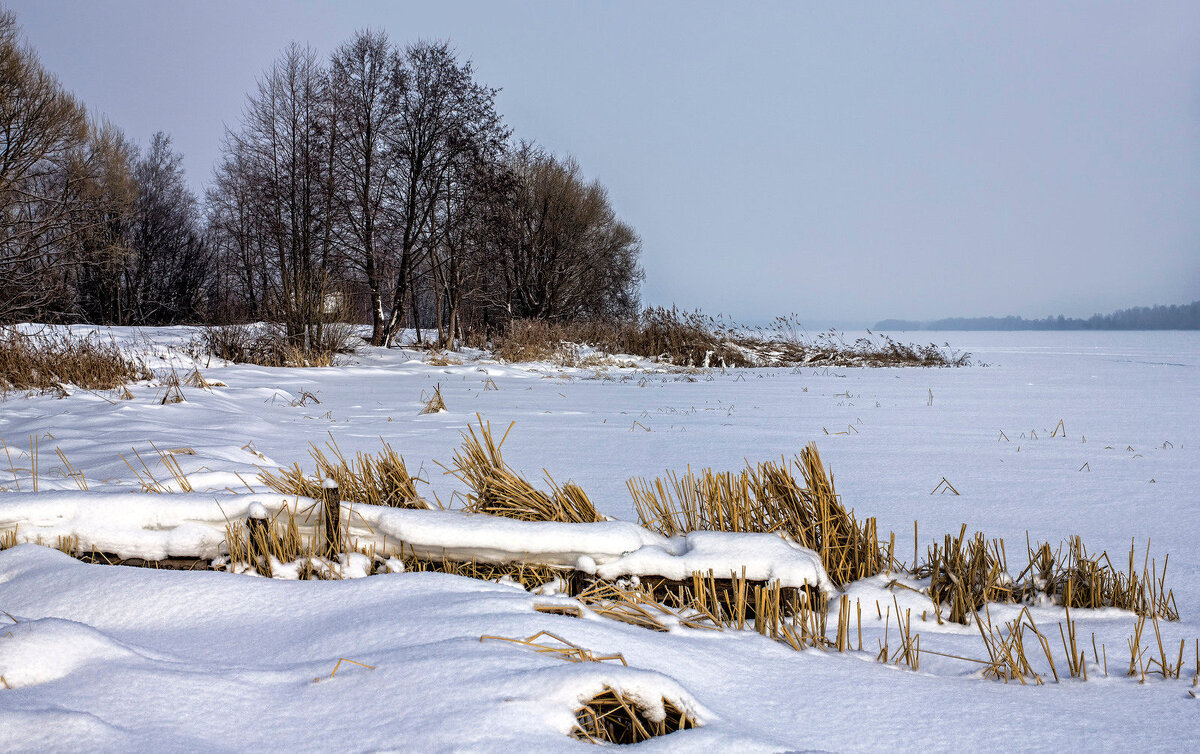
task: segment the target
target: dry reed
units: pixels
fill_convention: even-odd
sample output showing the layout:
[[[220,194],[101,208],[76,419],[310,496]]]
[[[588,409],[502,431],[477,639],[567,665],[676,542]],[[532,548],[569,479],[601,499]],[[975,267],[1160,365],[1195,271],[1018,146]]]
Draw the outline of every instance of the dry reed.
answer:
[[[635,699],[628,697],[618,690],[605,685],[602,692],[585,701],[575,712],[577,726],[571,735],[575,738],[594,743],[629,744],[638,743],[677,731],[697,727],[699,723],[664,696],[662,703],[665,714],[661,720],[655,720],[653,715]]]
[[[469,488],[465,509],[469,512],[489,514],[530,521],[554,521],[570,523],[591,523],[604,520],[581,488],[569,482],[560,487],[547,475],[552,492],[546,493],[534,487],[505,463],[500,451],[512,424],[498,443],[493,439],[490,424],[477,417],[479,427],[469,426],[460,449],[454,452],[452,465],[445,472],[454,475]]]
[[[889,560],[880,548],[873,517],[861,523],[842,504],[833,486],[833,479],[822,464],[815,444],[811,443],[792,461],[804,482],[798,482],[785,462],[767,462],[748,467],[740,473],[703,470],[698,474],[688,470],[682,476],[674,473],[650,483],[634,478],[627,483],[643,525],[668,537],[698,530],[777,533],[802,546],[817,551],[830,578],[839,586],[883,571]]]
[[[0,393],[13,389],[55,391],[65,395],[63,385],[71,385],[90,390],[104,390],[118,388],[129,382],[150,379],[153,375],[141,361],[127,357],[113,341],[105,342],[96,334],[81,338],[73,337],[68,330],[48,328],[36,333],[28,333],[13,327],[0,327]]]
[[[383,449],[375,455],[359,452],[349,460],[331,438],[324,450],[311,443],[309,453],[316,466],[315,476],[306,475],[298,464],[272,472],[260,468],[259,479],[271,489],[286,494],[314,498],[321,496],[321,480],[327,479],[336,481],[342,500],[394,507],[428,509],[432,506],[417,493],[416,484],[425,480],[410,475],[403,460],[388,443],[382,441]]]
[[[419,414],[422,415],[446,412],[447,408],[440,390],[440,382],[427,399],[423,394],[422,396],[423,406]]]

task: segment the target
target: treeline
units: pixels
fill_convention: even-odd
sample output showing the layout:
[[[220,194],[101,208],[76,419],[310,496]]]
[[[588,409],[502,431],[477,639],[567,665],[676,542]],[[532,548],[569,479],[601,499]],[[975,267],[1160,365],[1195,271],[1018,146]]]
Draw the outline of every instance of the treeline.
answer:
[[[360,31],[326,58],[296,43],[286,48],[249,94],[240,122],[227,129],[210,187],[201,201],[188,190],[181,158],[161,132],[142,151],[110,123],[97,123],[21,41],[14,14],[1,12],[0,28],[0,323],[24,320],[118,324],[219,323],[264,320],[280,323],[297,347],[319,347],[331,322],[371,322],[373,343],[389,345],[403,327],[430,328],[448,348],[464,335],[491,332],[520,317],[559,322],[634,316],[638,306],[640,238],[614,212],[603,185],[586,179],[574,159],[557,157],[527,141],[516,141],[495,107],[496,90],[476,81],[475,70],[444,41],[397,45],[379,31]]]
[[[1097,314],[1087,319],[1069,318],[1061,316],[1030,320],[1019,317],[946,318],[930,322],[918,322],[902,320],[885,320],[876,324],[875,329],[882,330],[1143,330],[1200,330],[1200,300],[1188,304],[1130,308],[1103,315]]]

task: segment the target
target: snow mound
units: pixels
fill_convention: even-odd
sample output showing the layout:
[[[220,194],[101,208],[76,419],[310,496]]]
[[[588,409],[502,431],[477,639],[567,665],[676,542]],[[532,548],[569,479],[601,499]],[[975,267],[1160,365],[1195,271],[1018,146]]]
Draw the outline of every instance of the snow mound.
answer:
[[[710,571],[719,579],[729,575],[745,576],[748,580],[777,582],[784,587],[813,586],[828,594],[835,590],[816,552],[789,542],[774,534],[762,534],[700,531],[671,539],[668,546],[647,545],[612,561],[596,567],[596,575],[608,580],[628,576],[658,576],[672,580],[687,579],[695,572],[706,573]]]
[[[11,689],[45,683],[67,676],[83,665],[101,661],[142,659],[141,654],[92,627],[74,621],[57,618],[43,618],[35,620],[21,620],[10,626],[0,638],[0,675]]]
[[[744,572],[749,580],[778,582],[783,587],[811,586],[828,593],[835,590],[816,553],[773,535],[705,531],[669,538],[627,521],[588,523],[536,522],[448,510],[413,510],[361,504],[343,504],[342,520],[349,540],[361,548],[374,545],[378,554],[392,554],[402,549],[415,557],[494,563],[525,563],[578,569],[607,579],[625,576],[657,576],[676,580],[711,571],[720,578]],[[159,560],[169,556],[214,559],[221,553],[227,524],[248,517],[273,516],[287,508],[307,538],[320,526],[320,501],[269,494],[159,494],[57,492],[9,493],[0,498],[0,530],[14,528],[18,541],[54,545],[59,537],[77,537],[80,549],[115,553],[121,557]],[[342,577],[367,574],[370,566],[352,555],[342,566]]]

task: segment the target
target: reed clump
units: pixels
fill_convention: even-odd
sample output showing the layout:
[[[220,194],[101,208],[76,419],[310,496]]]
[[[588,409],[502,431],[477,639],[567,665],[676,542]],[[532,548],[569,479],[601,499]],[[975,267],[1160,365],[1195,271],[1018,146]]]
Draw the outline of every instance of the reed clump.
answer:
[[[1115,607],[1131,611],[1142,616],[1178,621],[1179,615],[1172,591],[1164,586],[1169,556],[1164,560],[1163,569],[1159,570],[1147,547],[1141,572],[1136,569],[1136,549],[1132,541],[1127,560],[1127,569],[1123,571],[1115,567],[1106,551],[1097,556],[1090,556],[1080,536],[1073,536],[1067,542],[1064,554],[1062,546],[1057,552],[1051,552],[1049,545],[1044,543],[1035,548],[1029,547],[1029,567],[1021,574],[1032,573],[1031,584],[1069,608],[1088,608]]]
[[[699,530],[776,533],[819,554],[830,579],[839,586],[883,571],[891,559],[880,547],[873,517],[861,522],[840,503],[831,475],[822,464],[816,445],[810,442],[794,459],[791,468],[783,460],[750,465],[740,472],[688,471],[653,480],[632,479],[627,483],[643,526],[670,537]],[[798,481],[790,469],[795,468],[804,482]]]
[[[383,449],[375,454],[359,452],[348,459],[332,438],[323,449],[311,443],[309,453],[315,464],[315,475],[308,475],[297,463],[274,472],[260,469],[259,479],[271,489],[284,494],[320,499],[322,480],[335,480],[343,500],[391,507],[429,509],[431,505],[419,495],[416,484],[425,480],[410,475],[403,459],[387,442],[382,442]]]
[[[977,533],[970,539],[966,538],[965,523],[957,536],[947,534],[942,545],[935,544],[929,548],[925,562],[918,565],[912,573],[916,578],[930,578],[930,595],[936,605],[949,607],[949,620],[964,625],[968,623],[970,616],[990,602],[1013,602],[1022,591],[1014,589],[1011,578],[1005,570],[1001,546],[997,541],[989,544],[982,533]]]
[[[1003,540],[988,541],[981,532],[967,538],[964,524],[957,536],[947,535],[943,544],[929,546],[924,560],[910,571],[915,577],[930,580],[929,594],[938,610],[948,608],[948,620],[965,625],[988,603],[1024,604],[1046,596],[1068,609],[1115,607],[1142,615],[1176,621],[1179,617],[1172,590],[1165,588],[1166,560],[1161,573],[1147,551],[1141,573],[1135,567],[1135,549],[1131,543],[1127,571],[1117,570],[1106,552],[1091,557],[1079,536],[1071,537],[1065,546],[1054,551],[1047,542],[1027,546],[1028,564],[1014,579],[1008,570]]]
[[[512,320],[493,340],[492,348],[497,357],[512,362],[547,361],[565,366],[577,366],[580,345],[591,347],[611,355],[628,354],[682,367],[862,366],[874,367],[895,366],[941,367],[970,365],[970,356],[946,346],[903,344],[885,335],[871,333],[850,343],[834,330],[810,338],[794,317],[778,317],[774,327],[766,331],[743,327],[724,318],[670,308],[649,308],[634,316],[618,319],[554,322],[525,319]]]
[[[129,382],[151,379],[153,375],[143,362],[126,356],[115,342],[102,340],[98,334],[74,338],[67,329],[45,328],[35,333],[25,332],[15,327],[0,327],[0,391],[21,390],[62,391],[65,384],[91,390],[105,390],[118,388]]]
[[[700,723],[672,701],[664,697],[661,701],[662,714],[645,706],[637,699],[626,695],[621,691],[606,685],[602,691],[584,702],[575,712],[576,727],[572,732],[573,738],[599,744],[635,744],[682,730],[698,727]]]
[[[353,353],[353,333],[347,325],[327,324],[301,342],[289,337],[281,326],[270,324],[228,325],[204,328],[193,345],[193,351],[235,363],[246,363],[270,367],[332,367],[338,354]]]
[[[440,390],[440,383],[434,387],[434,390],[426,399],[423,395],[423,406],[419,414],[424,415],[446,412],[447,408]]]
[[[463,437],[462,446],[454,453],[452,465],[445,472],[454,475],[468,487],[465,511],[500,516],[529,521],[554,521],[568,523],[592,523],[604,520],[581,488],[569,482],[560,487],[547,475],[551,490],[548,494],[534,487],[505,463],[500,451],[511,425],[498,443],[493,438],[490,425],[478,418],[478,426],[469,426]]]

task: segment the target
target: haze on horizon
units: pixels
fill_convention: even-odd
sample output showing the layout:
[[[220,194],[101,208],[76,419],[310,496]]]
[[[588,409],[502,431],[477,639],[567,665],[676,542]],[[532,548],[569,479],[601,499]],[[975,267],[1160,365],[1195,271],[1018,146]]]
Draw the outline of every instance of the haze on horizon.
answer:
[[[951,316],[1086,316],[1139,305],[1186,303],[1200,296],[1200,3],[1155,3],[837,4],[765,4],[746,8],[723,4],[614,2],[591,4],[541,2],[353,3],[7,0],[46,66],[96,114],[107,117],[143,146],[157,129],[170,132],[199,194],[210,177],[226,124],[236,125],[248,91],[287,43],[295,39],[327,54],[358,28],[383,28],[396,42],[446,38],[475,63],[479,81],[503,89],[496,102],[515,135],[577,158],[587,173],[606,184],[617,212],[643,236],[644,304],[702,308],[753,323],[794,311],[810,326],[863,324],[886,318],[925,320]]]

